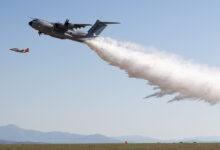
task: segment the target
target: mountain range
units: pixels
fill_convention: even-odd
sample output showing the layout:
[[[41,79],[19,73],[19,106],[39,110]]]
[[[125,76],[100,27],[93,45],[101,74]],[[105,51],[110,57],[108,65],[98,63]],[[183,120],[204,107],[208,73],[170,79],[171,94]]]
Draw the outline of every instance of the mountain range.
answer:
[[[121,141],[98,134],[89,135],[71,134],[73,133],[59,132],[56,131],[52,132],[43,132],[34,130],[24,129],[12,124],[11,125],[3,126],[0,127],[0,143],[2,139],[2,143],[18,143],[22,142],[45,143],[120,143]]]
[[[195,142],[199,143],[203,142],[210,143],[216,142],[220,142],[220,136],[208,137],[199,137],[191,138],[176,140],[162,140],[149,137],[137,136],[131,136],[113,137],[109,137],[99,134],[85,135],[75,134],[71,133],[54,131],[55,132],[43,132],[35,130],[25,129],[19,127],[15,125],[9,124],[11,125],[4,126],[0,126],[0,143],[7,143],[16,144],[29,143],[27,144],[36,143],[123,143],[124,141],[128,141],[128,143],[158,143],[156,142],[165,143],[171,143],[186,142],[190,143]]]

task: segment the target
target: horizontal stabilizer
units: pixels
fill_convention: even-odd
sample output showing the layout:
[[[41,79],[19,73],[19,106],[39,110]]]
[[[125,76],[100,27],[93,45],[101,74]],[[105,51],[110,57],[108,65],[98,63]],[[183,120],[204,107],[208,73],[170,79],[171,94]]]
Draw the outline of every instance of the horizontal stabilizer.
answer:
[[[109,24],[121,24],[118,22],[104,22],[100,21],[100,23]]]

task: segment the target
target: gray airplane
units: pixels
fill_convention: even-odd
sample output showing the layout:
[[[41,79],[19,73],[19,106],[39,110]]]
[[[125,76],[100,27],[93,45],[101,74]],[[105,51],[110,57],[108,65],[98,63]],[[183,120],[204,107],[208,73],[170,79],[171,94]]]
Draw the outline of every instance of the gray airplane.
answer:
[[[82,27],[91,26],[91,24],[75,24],[69,23],[69,21],[68,19],[63,23],[56,22],[56,23],[49,22],[41,19],[37,19],[37,18],[29,22],[29,25],[33,28],[37,30],[39,35],[44,34],[49,35],[56,38],[65,39],[70,39],[75,41],[82,42],[86,41],[87,39],[97,37],[104,29],[107,25],[108,24],[120,24],[117,22],[104,22],[97,20],[93,26],[86,32],[78,30],[77,29]]]

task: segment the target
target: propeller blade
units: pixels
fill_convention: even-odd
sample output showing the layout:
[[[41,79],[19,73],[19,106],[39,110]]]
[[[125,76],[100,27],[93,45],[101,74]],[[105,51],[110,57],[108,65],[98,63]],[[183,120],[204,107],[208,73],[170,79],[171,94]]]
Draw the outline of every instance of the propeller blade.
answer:
[[[65,21],[64,26],[68,26],[69,24],[69,19],[65,19],[67,20]]]
[[[39,31],[39,33],[38,31],[39,36],[43,33]]]

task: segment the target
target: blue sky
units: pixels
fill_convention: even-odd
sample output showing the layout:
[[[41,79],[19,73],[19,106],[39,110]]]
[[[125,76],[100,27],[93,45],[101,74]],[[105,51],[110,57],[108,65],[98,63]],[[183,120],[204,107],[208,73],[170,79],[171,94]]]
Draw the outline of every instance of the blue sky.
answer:
[[[71,0],[58,1],[54,0],[42,1],[34,1],[22,0],[18,1],[2,0],[0,5],[1,31],[0,42],[1,40],[0,63],[0,125],[16,124],[24,128],[35,129],[43,131],[62,131],[83,134],[89,134],[98,133],[110,136],[137,135],[148,136],[163,139],[174,139],[198,136],[220,136],[219,125],[220,104],[212,106],[204,102],[187,100],[179,102],[167,103],[170,97],[143,99],[145,96],[153,93],[152,89],[145,80],[129,78],[125,72],[107,64],[85,45],[68,40],[61,40],[44,35],[40,36],[28,24],[30,17],[36,17],[51,21],[58,21],[63,22],[68,17],[71,22],[88,23],[93,23],[98,19],[105,21],[118,21],[122,24],[108,26],[101,36],[110,37],[118,40],[131,42],[145,46],[154,46],[158,49],[177,54],[188,60],[220,68],[220,43],[220,2],[216,0],[191,0],[179,1],[169,0],[165,1],[161,0],[136,0],[120,1],[115,0],[109,1],[95,0],[91,1]],[[14,48],[30,48],[30,53],[26,54],[13,53],[7,49]]]

